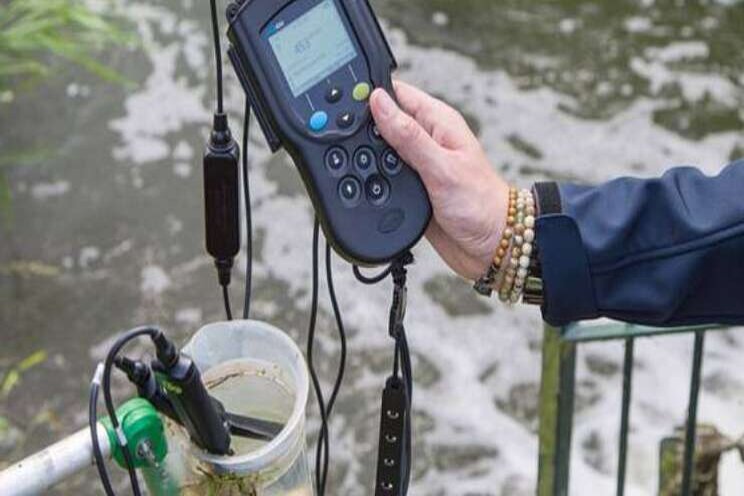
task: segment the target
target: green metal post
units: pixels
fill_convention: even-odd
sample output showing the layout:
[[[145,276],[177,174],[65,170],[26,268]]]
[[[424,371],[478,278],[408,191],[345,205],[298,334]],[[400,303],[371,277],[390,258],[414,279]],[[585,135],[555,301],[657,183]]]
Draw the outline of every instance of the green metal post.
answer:
[[[625,342],[625,352],[623,370],[622,404],[621,409],[621,420],[619,438],[618,463],[617,486],[617,496],[624,496],[625,492],[626,469],[627,463],[627,453],[629,429],[630,406],[632,389],[633,366],[634,358],[634,342],[635,338],[628,338]]]
[[[695,335],[695,340],[691,378],[690,395],[688,407],[688,415],[686,425],[685,445],[683,471],[682,496],[690,496],[693,494],[695,471],[695,459],[696,437],[697,416],[702,366],[705,332],[699,330]]]
[[[540,396],[538,491],[538,496],[568,496],[572,428],[574,399],[576,355],[576,344],[562,339],[562,329],[545,324],[543,342],[543,353]]]

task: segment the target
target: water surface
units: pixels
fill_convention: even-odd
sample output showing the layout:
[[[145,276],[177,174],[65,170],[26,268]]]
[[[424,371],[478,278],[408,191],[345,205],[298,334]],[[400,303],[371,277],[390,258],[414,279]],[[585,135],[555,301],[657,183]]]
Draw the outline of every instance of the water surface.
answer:
[[[22,374],[19,384],[0,400],[0,412],[15,433],[0,444],[0,464],[18,459],[85,425],[87,388],[92,371],[116,332],[141,323],[157,323],[182,342],[203,324],[223,317],[212,261],[204,255],[200,159],[214,103],[207,2],[119,0],[117,9],[138,32],[141,46],[106,53],[107,61],[138,84],[132,89],[100,82],[71,67],[59,67],[54,78],[0,106],[0,145],[5,153],[26,158],[5,169],[13,189],[13,212],[0,237],[0,370],[7,372],[32,353],[45,349],[48,359]],[[401,66],[399,76],[439,96],[461,109],[480,136],[494,165],[508,180],[524,184],[544,179],[598,182],[625,174],[653,176],[674,165],[693,164],[712,174],[744,152],[744,4],[740,1],[601,1],[377,0],[377,5]],[[536,409],[541,337],[539,312],[530,308],[506,309],[474,296],[466,284],[453,277],[424,242],[417,250],[418,263],[411,272],[409,330],[416,374],[415,494],[533,495],[537,466]],[[255,128],[250,145],[255,221],[257,227],[255,317],[269,320],[303,343],[308,316],[312,211],[296,174],[285,155],[271,156]],[[331,486],[335,494],[368,495],[374,476],[380,387],[389,370],[392,345],[384,330],[390,287],[359,287],[346,264],[336,260],[337,287],[350,335],[349,369],[332,428]],[[666,338],[639,343],[632,421],[628,494],[649,494],[655,491],[658,441],[684,419],[692,339]],[[623,352],[618,344],[583,347],[578,362],[579,378],[571,495],[612,493]],[[700,416],[734,437],[744,432],[744,380],[738,372],[743,339],[733,330],[709,338]],[[324,298],[317,360],[328,388],[339,350],[328,305]],[[725,459],[722,494],[735,494],[744,482],[744,471],[734,457]],[[226,91],[234,131],[239,132],[243,97],[237,81],[229,74]],[[54,494],[100,494],[93,471],[87,471]],[[241,299],[242,269],[236,271],[233,303]],[[318,429],[317,411],[311,406],[310,433]]]

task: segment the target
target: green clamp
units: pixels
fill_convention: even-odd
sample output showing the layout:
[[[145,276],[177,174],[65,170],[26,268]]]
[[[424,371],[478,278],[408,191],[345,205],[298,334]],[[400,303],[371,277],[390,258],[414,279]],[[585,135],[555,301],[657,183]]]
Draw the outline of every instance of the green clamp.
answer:
[[[167,454],[168,449],[163,423],[157,411],[146,399],[136,398],[128,401],[118,408],[116,414],[132,455],[134,467],[138,469],[150,467],[163,461]],[[112,456],[120,467],[126,468],[123,452],[112,424],[110,418],[106,417],[100,421],[106,429],[111,447]]]

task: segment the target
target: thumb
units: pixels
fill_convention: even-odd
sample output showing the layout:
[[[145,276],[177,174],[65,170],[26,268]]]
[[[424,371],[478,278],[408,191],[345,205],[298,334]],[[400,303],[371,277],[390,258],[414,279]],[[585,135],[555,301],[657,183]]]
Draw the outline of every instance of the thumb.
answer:
[[[404,112],[390,96],[387,92],[378,88],[372,95],[370,101],[371,110],[378,130],[385,140],[389,144],[397,151],[401,158],[420,174],[425,181],[432,175],[433,170],[440,161],[441,156],[444,151],[441,147],[416,120]]]

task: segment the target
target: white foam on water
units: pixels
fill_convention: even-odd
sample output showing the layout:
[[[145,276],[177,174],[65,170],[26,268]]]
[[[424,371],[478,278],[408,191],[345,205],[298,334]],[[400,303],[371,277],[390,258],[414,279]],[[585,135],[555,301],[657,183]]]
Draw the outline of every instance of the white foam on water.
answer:
[[[653,22],[650,18],[637,16],[629,17],[625,20],[624,26],[626,30],[631,33],[641,33],[649,31],[653,27]]]
[[[179,160],[191,160],[194,156],[194,151],[192,147],[188,142],[182,140],[173,148],[173,158]]]
[[[666,63],[687,60],[691,60],[708,57],[710,52],[708,45],[704,42],[700,41],[676,41],[664,47],[649,47],[646,51],[647,55]]]
[[[176,77],[177,63],[182,55],[192,69],[198,67],[205,73],[207,36],[193,21],[179,21],[175,14],[163,7],[142,4],[120,3],[119,11],[135,22],[141,40],[147,51],[152,67],[152,72],[143,84],[143,88],[129,96],[125,102],[125,115],[109,124],[110,128],[121,135],[122,144],[113,150],[115,160],[141,164],[166,159],[171,152],[165,137],[189,124],[200,124],[209,122],[209,111],[202,102],[206,88],[201,84],[191,84],[184,79]],[[169,27],[174,27],[171,35],[178,34],[178,42],[163,44],[157,40],[155,32],[164,33],[169,31]]]
[[[202,310],[199,308],[184,308],[177,311],[174,316],[176,321],[181,324],[185,324],[192,325],[196,326],[202,322]]]
[[[140,277],[141,277],[140,289],[145,295],[152,296],[156,296],[160,295],[171,286],[171,279],[162,267],[154,265],[149,265],[142,268]]]
[[[34,199],[43,201],[52,198],[62,196],[69,192],[71,186],[69,181],[63,180],[58,180],[53,182],[43,182],[37,183],[31,186],[31,194]]]
[[[87,268],[94,263],[100,258],[101,252],[99,248],[94,246],[84,246],[80,251],[78,257],[78,265],[82,268]]]
[[[698,101],[706,96],[710,96],[723,103],[735,106],[742,97],[741,92],[732,82],[714,74],[704,74],[692,72],[675,71],[668,68],[667,63],[653,57],[647,58],[633,57],[630,62],[630,68],[640,76],[647,79],[650,83],[651,92],[657,93],[665,86],[671,83],[679,85],[686,100],[691,101]]]

